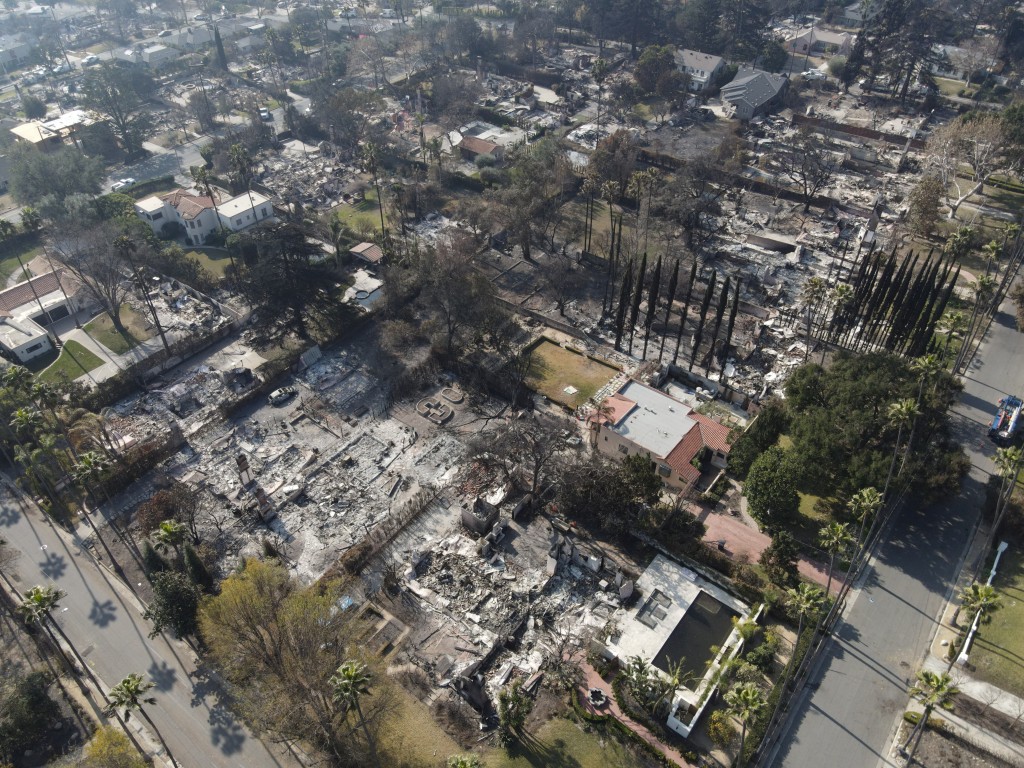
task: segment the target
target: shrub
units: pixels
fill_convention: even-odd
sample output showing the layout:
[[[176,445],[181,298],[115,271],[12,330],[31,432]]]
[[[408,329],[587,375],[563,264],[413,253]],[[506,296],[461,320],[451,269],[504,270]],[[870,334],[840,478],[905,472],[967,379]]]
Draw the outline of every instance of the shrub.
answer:
[[[715,745],[721,748],[726,748],[735,741],[737,735],[736,729],[727,713],[722,710],[717,710],[710,716],[707,727],[707,732],[709,737]]]
[[[12,675],[0,683],[0,709],[3,713],[0,723],[0,757],[13,758],[31,748],[43,738],[51,721],[60,715],[58,706],[50,697],[48,692],[49,680],[43,672],[34,672],[23,676]]]
[[[142,550],[142,559],[144,568],[148,576],[151,578],[157,574],[167,570],[168,566],[166,562],[155,549],[147,538],[143,543]]]

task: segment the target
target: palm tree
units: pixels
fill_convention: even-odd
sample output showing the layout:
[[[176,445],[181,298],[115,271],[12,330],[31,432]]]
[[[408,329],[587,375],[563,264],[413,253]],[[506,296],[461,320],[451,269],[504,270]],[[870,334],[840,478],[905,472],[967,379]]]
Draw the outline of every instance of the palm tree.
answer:
[[[109,705],[106,710],[107,716],[123,713],[123,718],[127,723],[132,712],[137,711],[145,720],[157,737],[174,766],[178,766],[161,733],[142,706],[144,704],[154,705],[157,699],[143,695],[154,687],[154,683],[143,679],[139,674],[131,673],[109,691],[108,695]]]
[[[17,609],[26,624],[37,624],[44,625],[46,620],[54,609],[59,607],[59,601],[66,596],[66,592],[52,585],[36,586],[30,589]]]
[[[786,589],[785,600],[787,606],[796,612],[798,617],[798,628],[793,653],[786,668],[783,686],[787,684],[795,662],[806,617],[818,611],[823,603],[825,596],[821,589],[806,583],[801,583],[795,588]]]
[[[685,669],[685,658],[681,658],[674,662],[669,658],[667,660],[665,676],[660,676],[655,682],[657,689],[657,696],[651,705],[652,712],[657,713],[662,704],[666,702],[671,703],[677,690],[685,685],[693,679],[693,673]]]
[[[190,166],[190,175],[197,190],[204,192],[206,196],[210,198],[214,210],[217,223],[217,230],[222,233],[224,229],[219,213],[216,197],[212,186],[210,173],[205,166]],[[229,248],[228,253],[233,271],[235,268],[235,264],[233,254]]]
[[[727,706],[727,713],[741,721],[741,739],[735,765],[739,768],[743,763],[746,733],[749,722],[763,711],[767,703],[764,698],[761,690],[755,683],[749,682],[734,687],[726,693],[724,699]]]
[[[855,519],[859,521],[859,527],[857,541],[862,542],[866,525],[868,520],[872,519],[884,503],[884,497],[876,488],[868,487],[856,492],[847,503],[847,507]]]
[[[807,360],[810,352],[813,319],[816,309],[828,294],[828,285],[823,278],[815,276],[808,279],[801,290],[800,303],[804,310],[806,327],[805,354],[805,361]]]
[[[985,275],[989,274],[993,265],[998,262],[1002,254],[1002,245],[996,240],[991,240],[982,247],[980,253],[982,258],[985,262]]]
[[[481,768],[481,764],[475,756],[467,755],[454,755],[449,757],[446,763],[447,768]]]
[[[939,356],[933,353],[930,353],[914,359],[910,365],[911,372],[917,375],[919,380],[919,389],[917,401],[919,407],[923,397],[924,388],[926,383],[934,381],[945,367]]]
[[[897,434],[893,454],[884,487],[882,493],[883,497],[887,494],[894,470],[904,430],[911,426],[919,414],[917,407],[913,400],[906,398],[890,404],[887,411],[888,426],[897,428]],[[900,473],[905,463],[909,447],[909,443],[900,467]]]
[[[819,543],[824,550],[829,553],[829,566],[828,579],[825,591],[826,596],[830,594],[831,581],[833,580],[834,564],[836,556],[855,541],[848,524],[833,521],[819,530]]]
[[[963,334],[967,327],[968,319],[964,313],[959,311],[948,312],[942,319],[941,324],[941,329],[946,335],[945,341],[941,353],[941,359],[945,366],[951,344],[952,339]]]
[[[175,520],[166,520],[153,532],[152,537],[155,545],[158,550],[165,551],[171,548],[174,552],[176,561],[180,561],[181,552],[181,548],[185,540],[187,530],[185,525]]]
[[[369,731],[361,709],[360,702],[361,697],[370,695],[370,683],[372,679],[365,665],[359,662],[350,660],[343,663],[331,677],[329,682],[333,690],[333,699],[347,708],[354,708],[356,712],[358,721],[367,741],[371,756],[372,763],[379,768],[380,764],[376,751],[375,743]]]
[[[969,623],[973,622],[976,617],[984,618],[985,614],[997,609],[1000,604],[1000,597],[996,589],[989,584],[974,582],[960,593],[961,609],[969,618]]]
[[[918,682],[909,690],[911,696],[923,705],[924,709],[922,716],[911,732],[901,751],[907,758],[907,765],[912,764],[914,755],[932,712],[937,708],[948,710],[953,709],[953,700],[960,691],[952,682],[951,676],[947,673],[940,674],[927,670],[922,670],[917,673]],[[914,741],[911,751],[907,754],[907,748]]]
[[[1002,523],[1009,506],[1010,499],[1017,484],[1017,480],[1024,457],[1024,452],[1018,446],[997,449],[994,459],[1001,479],[1001,483],[992,525],[989,530],[985,549],[986,553],[990,548],[995,536]]]

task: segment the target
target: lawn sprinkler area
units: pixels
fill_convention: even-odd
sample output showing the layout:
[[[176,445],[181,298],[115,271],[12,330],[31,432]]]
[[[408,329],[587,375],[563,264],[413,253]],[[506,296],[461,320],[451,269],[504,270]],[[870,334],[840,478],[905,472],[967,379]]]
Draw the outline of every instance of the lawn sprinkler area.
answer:
[[[528,386],[552,401],[573,409],[584,404],[619,371],[610,365],[597,361],[578,352],[561,346],[547,338],[542,338],[530,349],[530,364],[526,379]]]

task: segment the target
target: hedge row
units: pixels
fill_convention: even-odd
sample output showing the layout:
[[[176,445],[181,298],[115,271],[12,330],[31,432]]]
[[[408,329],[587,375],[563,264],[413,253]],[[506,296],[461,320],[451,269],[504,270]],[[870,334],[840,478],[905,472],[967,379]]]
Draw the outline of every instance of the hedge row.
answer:
[[[669,760],[664,754],[619,720],[609,715],[596,715],[591,713],[582,706],[579,700],[579,694],[577,690],[573,690],[571,694],[571,705],[575,714],[583,720],[590,723],[604,725],[613,731],[623,739],[638,748],[658,764],[670,768],[676,768],[675,763]]]

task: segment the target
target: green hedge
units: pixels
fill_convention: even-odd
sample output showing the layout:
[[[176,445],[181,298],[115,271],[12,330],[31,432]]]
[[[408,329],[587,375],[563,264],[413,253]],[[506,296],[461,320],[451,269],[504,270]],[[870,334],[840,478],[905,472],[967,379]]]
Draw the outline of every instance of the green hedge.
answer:
[[[169,186],[175,185],[175,179],[173,175],[169,175],[138,182],[123,191],[136,199],[140,199],[156,192],[165,190]]]

